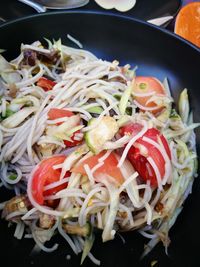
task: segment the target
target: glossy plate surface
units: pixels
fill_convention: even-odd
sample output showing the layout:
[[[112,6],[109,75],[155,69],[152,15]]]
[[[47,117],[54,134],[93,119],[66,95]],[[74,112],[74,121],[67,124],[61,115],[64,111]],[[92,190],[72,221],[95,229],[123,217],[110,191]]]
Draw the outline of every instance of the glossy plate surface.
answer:
[[[102,59],[112,60],[117,59],[123,64],[127,63],[138,66],[137,74],[155,76],[161,80],[167,76],[175,99],[183,88],[188,88],[195,121],[199,121],[200,107],[199,79],[200,59],[200,50],[165,30],[160,29],[140,21],[120,17],[94,13],[74,12],[70,13],[52,13],[34,16],[0,26],[0,48],[8,49],[5,56],[12,58],[18,54],[21,43],[30,43],[36,40],[43,40],[43,38],[56,39],[61,37],[64,44],[73,45],[67,38],[67,33],[76,38],[84,45],[84,49],[88,49]],[[193,193],[185,203],[184,208],[175,225],[170,233],[171,241],[167,257],[161,244],[157,246],[149,256],[140,262],[140,256],[143,250],[145,239],[135,232],[123,234],[125,245],[119,236],[113,241],[102,244],[98,236],[92,252],[97,258],[101,259],[102,267],[123,267],[127,266],[142,267],[150,267],[153,261],[157,261],[156,267],[195,267],[200,266],[199,250],[200,230],[200,211],[199,207],[200,199],[200,184],[197,177],[193,189]],[[75,267],[79,266],[80,256],[75,256],[63,239],[55,237],[54,241],[60,243],[59,249],[55,252],[50,254],[43,253],[30,257],[30,252],[34,244],[32,240],[18,240],[13,237],[14,228],[7,229],[7,223],[0,221],[1,245],[1,260],[5,266],[36,267],[60,267],[64,266]],[[9,198],[9,193],[1,188],[0,193],[0,202]],[[95,266],[87,259],[83,265],[89,267]],[[200,134],[198,129],[197,134],[198,151],[199,153]],[[66,255],[71,255],[71,260],[66,260]]]

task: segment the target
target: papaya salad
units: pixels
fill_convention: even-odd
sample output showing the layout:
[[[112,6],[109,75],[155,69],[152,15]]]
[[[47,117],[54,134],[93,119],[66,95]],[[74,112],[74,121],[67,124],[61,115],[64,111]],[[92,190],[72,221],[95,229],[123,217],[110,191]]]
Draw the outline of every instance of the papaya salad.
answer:
[[[65,239],[75,254],[82,253],[81,264],[87,255],[93,262],[99,265],[100,261],[94,257],[91,251],[96,233],[101,234],[103,242],[114,239],[117,233],[136,230],[149,240],[142,256],[147,255],[160,240],[167,249],[170,242],[169,231],[182,209],[184,201],[191,192],[194,179],[197,175],[197,159],[194,128],[200,125],[193,122],[193,115],[189,105],[187,88],[181,92],[176,110],[167,80],[161,81],[154,77],[137,76],[137,70],[128,65],[122,66],[115,60],[111,62],[100,59],[88,51],[63,45],[60,40],[52,42],[46,39],[46,46],[39,41],[29,44],[22,44],[19,56],[9,62],[0,53],[0,143],[1,185],[14,192],[14,197],[0,204],[2,217],[16,227],[14,233],[15,238],[33,238],[36,244],[34,248],[49,252],[56,250],[60,244],[55,243],[50,246],[48,242],[57,232]]]

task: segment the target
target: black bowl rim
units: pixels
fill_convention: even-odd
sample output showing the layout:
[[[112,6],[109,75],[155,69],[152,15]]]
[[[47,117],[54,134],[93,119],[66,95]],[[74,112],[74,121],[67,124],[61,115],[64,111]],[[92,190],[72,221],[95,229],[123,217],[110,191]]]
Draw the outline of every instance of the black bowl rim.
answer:
[[[159,26],[157,26],[147,22],[140,19],[128,17],[129,16],[119,14],[115,14],[111,12],[103,11],[82,10],[81,10],[75,10],[71,11],[54,11],[52,12],[50,11],[43,13],[34,14],[15,19],[5,22],[0,25],[0,29],[18,22],[22,22],[33,18],[40,17],[45,17],[57,15],[62,14],[83,14],[88,15],[86,14],[91,14],[99,16],[117,17],[122,19],[125,20],[134,22],[145,25],[147,27],[153,28],[157,31],[160,31],[173,38],[180,41],[200,53],[200,48],[189,41],[188,41],[180,36],[166,29]]]

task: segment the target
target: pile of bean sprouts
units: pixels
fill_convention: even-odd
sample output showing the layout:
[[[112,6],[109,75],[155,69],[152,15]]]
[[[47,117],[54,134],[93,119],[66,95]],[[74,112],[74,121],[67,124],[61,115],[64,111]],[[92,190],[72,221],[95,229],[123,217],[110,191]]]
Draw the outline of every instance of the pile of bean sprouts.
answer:
[[[144,252],[145,256],[161,239],[166,249],[169,244],[169,238],[168,234],[182,208],[184,201],[192,190],[192,186],[197,169],[196,164],[196,147],[194,130],[199,124],[193,122],[193,117],[189,105],[186,88],[181,94],[177,112],[172,108],[173,98],[170,92],[167,79],[164,79],[163,84],[166,90],[166,96],[162,97],[150,95],[155,100],[164,102],[165,110],[158,117],[151,112],[154,108],[142,107],[130,94],[125,107],[131,114],[123,113],[120,107],[120,100],[126,92],[131,80],[137,72],[128,65],[121,67],[118,61],[109,62],[98,58],[88,51],[62,45],[60,41],[52,43],[48,41],[48,48],[44,47],[37,41],[30,45],[22,44],[20,55],[15,59],[0,66],[1,77],[0,84],[0,113],[2,118],[0,126],[0,147],[1,185],[13,191],[16,196],[27,195],[32,207],[28,210],[15,211],[6,215],[5,219],[11,221],[15,217],[21,218],[12,222],[16,224],[15,237],[19,239],[23,238],[33,238],[40,249],[50,253],[58,248],[58,243],[50,247],[44,244],[57,232],[65,239],[75,254],[80,253],[84,248],[85,238],[80,236],[67,234],[62,227],[62,219],[70,225],[77,225],[82,227],[88,222],[95,228],[102,229],[102,238],[104,242],[114,238],[117,231],[130,231],[138,229],[141,234],[150,240]],[[66,148],[63,141],[51,135],[51,130],[57,123],[66,122],[68,118],[49,120],[48,113],[51,108],[67,109],[80,116],[81,120],[85,122],[76,138],[81,139],[85,133],[96,126],[88,126],[87,122],[94,117],[88,110],[93,107],[99,107],[103,110],[97,119],[96,125],[100,124],[103,117],[114,113],[113,117],[119,124],[124,121],[141,123],[143,127],[135,137],[127,136],[116,138],[107,142],[104,148],[106,152],[95,167],[91,169],[85,164],[86,176],[71,172],[70,177],[65,177],[66,171],[70,171],[74,165],[93,155],[85,142],[76,147]],[[127,154],[133,143],[152,127],[158,128],[168,141],[171,153],[172,160],[170,160],[162,144],[145,137],[145,141],[156,146],[165,160],[165,176],[161,179],[159,171],[153,159],[149,158],[155,172],[159,187],[154,188],[147,182],[138,182],[138,174],[127,159]],[[63,164],[53,167],[62,169],[60,180],[47,186],[44,191],[67,182],[69,186],[54,195],[46,196],[45,200],[59,200],[58,206],[54,209],[44,205],[39,205],[32,196],[31,183],[34,171],[39,163],[45,158],[58,154],[68,155]],[[124,182],[120,185],[110,181],[106,175],[100,175],[96,178],[93,174],[102,165],[111,152],[122,149],[127,146],[119,156],[118,166],[124,177]],[[48,64],[38,59],[33,67],[24,63],[24,51],[29,50],[49,55],[53,49],[59,51],[60,55],[54,64]],[[49,91],[45,91],[37,85],[37,80],[44,75],[55,81],[56,85]],[[48,229],[43,229],[37,224],[42,213],[54,217],[54,225]],[[88,250],[88,255],[94,263],[101,264]],[[6,201],[0,205],[1,210],[5,209]],[[12,111],[12,115],[6,117],[8,109]],[[16,179],[11,179],[13,172]],[[12,94],[13,86],[16,93]]]

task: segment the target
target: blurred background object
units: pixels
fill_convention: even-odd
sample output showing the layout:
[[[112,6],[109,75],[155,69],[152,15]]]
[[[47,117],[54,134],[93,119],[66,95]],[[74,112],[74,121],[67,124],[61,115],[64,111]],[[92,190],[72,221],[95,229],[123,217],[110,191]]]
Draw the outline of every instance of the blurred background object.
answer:
[[[199,47],[200,47],[200,2],[192,2],[187,4],[183,7],[181,9],[177,15],[175,22],[175,25],[174,32],[184,38],[191,42]]]
[[[87,4],[88,4],[89,0],[32,0],[17,0],[32,7],[38,12],[45,12],[47,8],[48,9],[71,9],[81,7]]]
[[[113,9],[113,8],[119,11],[124,12],[125,12],[131,9],[135,6],[136,2],[136,0],[95,0],[95,2],[103,8],[108,9]]]
[[[82,11],[88,11],[99,12],[112,13],[134,18],[140,19],[144,21],[149,21],[153,20],[154,25],[154,19],[162,18],[156,21],[156,25],[161,25],[166,28],[169,23],[169,21],[163,25],[161,21],[168,19],[169,15],[175,17],[182,4],[182,0],[150,0],[114,0],[115,2],[134,1],[132,4],[136,1],[136,3],[133,8],[125,12],[119,11],[116,9],[106,9],[97,4],[95,0],[58,0],[54,1],[50,0],[8,0],[4,1],[0,1],[0,17],[7,21],[14,19],[23,17],[29,15],[36,14],[37,10],[19,1],[28,1],[35,5],[37,4],[37,8],[40,7],[39,12],[52,11],[57,8],[54,6],[57,1],[68,1],[68,7],[66,8],[63,7],[63,2],[59,4],[62,5],[62,9],[70,11],[69,7],[70,2],[77,3],[81,1],[81,7],[76,8],[77,12]],[[51,6],[47,6],[51,9],[46,9],[47,3],[51,2]],[[113,0],[103,0],[109,2]],[[74,4],[72,8],[75,8]],[[173,31],[174,28],[170,29]]]
[[[37,11],[39,13],[46,12],[46,7],[42,6],[42,5],[30,0],[18,0],[18,1],[31,7]]]

